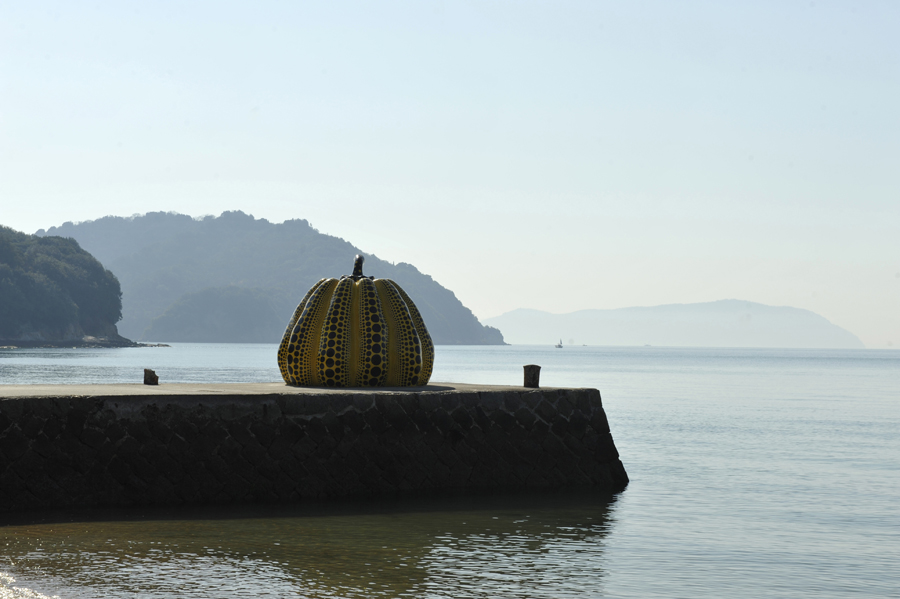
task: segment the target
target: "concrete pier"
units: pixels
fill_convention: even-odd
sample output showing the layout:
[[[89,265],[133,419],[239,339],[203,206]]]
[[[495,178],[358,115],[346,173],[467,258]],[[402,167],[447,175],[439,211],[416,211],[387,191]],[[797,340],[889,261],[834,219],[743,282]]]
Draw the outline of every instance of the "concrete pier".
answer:
[[[83,385],[0,386],[0,511],[89,506],[167,505],[283,501],[434,492],[447,489],[497,490],[586,487],[612,492],[621,491],[629,481],[611,436],[598,390],[590,389],[507,387],[434,383],[425,387],[393,389],[333,389],[288,387],[282,383],[246,384]]]

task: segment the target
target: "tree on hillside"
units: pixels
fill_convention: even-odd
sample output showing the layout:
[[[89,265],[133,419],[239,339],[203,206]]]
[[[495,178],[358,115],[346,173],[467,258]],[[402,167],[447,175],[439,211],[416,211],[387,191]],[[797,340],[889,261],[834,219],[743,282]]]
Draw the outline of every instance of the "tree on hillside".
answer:
[[[39,237],[22,233],[0,226],[0,338],[14,339],[38,334],[46,339],[59,339],[87,334],[92,335],[108,335],[115,332],[114,325],[121,318],[122,296],[118,280],[74,240],[57,237]]]

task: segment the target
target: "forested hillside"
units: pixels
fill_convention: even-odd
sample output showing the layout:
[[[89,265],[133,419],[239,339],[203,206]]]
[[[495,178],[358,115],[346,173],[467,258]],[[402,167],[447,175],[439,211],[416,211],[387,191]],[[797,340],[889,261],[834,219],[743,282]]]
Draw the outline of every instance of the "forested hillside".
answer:
[[[291,220],[277,225],[240,212],[225,212],[221,216],[198,219],[174,213],[153,213],[131,217],[110,217],[38,231],[37,235],[60,235],[74,238],[120,278],[123,295],[123,319],[118,328],[124,335],[147,340],[219,341],[246,342],[278,340],[299,300],[318,279],[351,274],[354,255],[364,252],[342,239],[320,233],[303,220]],[[500,331],[481,325],[472,313],[448,290],[410,264],[392,264],[366,254],[365,274],[397,281],[414,299],[436,344],[503,344]]]
[[[82,341],[86,335],[118,340],[115,324],[121,317],[121,292],[118,280],[74,240],[53,236],[41,237],[21,233],[0,225],[0,338],[4,343]]]
[[[261,289],[230,286],[221,288],[207,288],[197,292],[185,294],[160,316],[152,320],[143,337],[148,339],[175,342],[199,342],[218,343],[231,342],[237,339],[249,343],[262,343],[280,339],[287,323],[273,298],[271,293]]]

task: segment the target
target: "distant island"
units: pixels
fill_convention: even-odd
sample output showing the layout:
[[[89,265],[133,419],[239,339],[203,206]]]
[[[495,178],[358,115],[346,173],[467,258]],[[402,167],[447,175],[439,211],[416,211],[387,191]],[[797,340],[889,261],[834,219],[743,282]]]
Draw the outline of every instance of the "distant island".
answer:
[[[277,224],[236,211],[196,219],[182,214],[157,212],[130,217],[109,216],[96,220],[62,225],[35,233],[39,236],[60,236],[73,238],[118,277],[122,291],[123,316],[118,328],[122,334],[138,340],[197,342],[278,342],[295,308],[308,289],[319,279],[350,274],[355,254],[364,252],[345,240],[318,232],[306,220],[296,219]],[[389,263],[366,253],[366,275],[395,280],[414,299],[436,344],[503,345],[503,335],[495,328],[482,325],[470,310],[450,291],[408,263]]]
[[[537,310],[519,309],[485,320],[486,324],[500,328],[509,343],[554,345],[561,338],[564,344],[622,346],[742,347],[789,348],[865,348],[863,342],[853,334],[811,311],[792,307],[766,305],[742,300],[728,299],[713,302],[599,310],[585,310],[564,314],[555,314]]]
[[[116,323],[121,317],[121,293],[118,279],[74,240],[54,236],[42,237],[21,233],[0,225],[0,346],[29,347],[39,346],[122,347],[137,345],[118,334]]]

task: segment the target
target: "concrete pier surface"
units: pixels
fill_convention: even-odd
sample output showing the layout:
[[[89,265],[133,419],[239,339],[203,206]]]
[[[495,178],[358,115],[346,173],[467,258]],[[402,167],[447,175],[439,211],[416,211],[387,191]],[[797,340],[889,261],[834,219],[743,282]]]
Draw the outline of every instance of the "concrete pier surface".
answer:
[[[0,385],[0,511],[86,506],[163,505],[295,501],[341,497],[438,492],[451,489],[500,490],[579,487],[617,493],[629,480],[613,442],[599,392],[595,389],[533,388],[436,383],[423,387],[342,389],[290,387],[282,383],[231,384]]]
[[[159,385],[129,384],[59,385],[0,385],[0,399],[26,397],[75,397],[146,396],[179,396],[229,395],[242,396],[273,395],[327,395],[354,393],[400,394],[457,391],[465,392],[523,390],[523,387],[477,385],[454,383],[434,383],[421,387],[334,388],[318,387],[294,387],[281,382],[267,383],[164,383]]]

